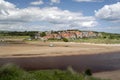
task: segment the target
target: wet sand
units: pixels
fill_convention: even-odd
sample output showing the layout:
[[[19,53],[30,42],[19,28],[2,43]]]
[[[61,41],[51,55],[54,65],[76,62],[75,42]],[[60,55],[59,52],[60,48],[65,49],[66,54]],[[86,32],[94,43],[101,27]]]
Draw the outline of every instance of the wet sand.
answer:
[[[120,80],[120,70],[117,70],[113,71],[108,71],[104,72],[94,73],[93,76],[98,78],[105,79],[116,80]]]

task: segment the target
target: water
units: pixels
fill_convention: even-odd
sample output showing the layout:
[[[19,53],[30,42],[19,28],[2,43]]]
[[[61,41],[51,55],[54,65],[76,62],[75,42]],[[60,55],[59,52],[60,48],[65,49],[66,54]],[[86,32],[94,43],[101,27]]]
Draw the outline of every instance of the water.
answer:
[[[94,72],[96,72],[107,71],[120,69],[120,52],[110,52],[112,53],[107,54],[109,53],[101,54],[87,55],[83,55],[69,56],[65,56],[49,57],[37,57],[21,58],[0,58],[0,65],[2,65],[8,63],[14,63],[18,65],[27,70],[33,70],[48,69],[65,69],[69,66],[71,66],[74,70],[79,71],[77,72],[83,71],[89,68],[90,69]]]

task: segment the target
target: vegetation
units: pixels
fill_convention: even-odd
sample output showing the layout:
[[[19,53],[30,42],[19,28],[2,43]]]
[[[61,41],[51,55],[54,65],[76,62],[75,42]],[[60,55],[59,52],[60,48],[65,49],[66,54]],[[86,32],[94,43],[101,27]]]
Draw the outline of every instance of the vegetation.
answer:
[[[25,39],[30,38],[30,36],[0,36],[1,39]]]
[[[0,36],[27,36],[36,35],[34,34],[38,32],[36,31],[26,31],[22,32],[18,31],[20,32],[16,31],[0,31]]]
[[[43,32],[41,33],[40,34],[41,38],[42,37],[46,36],[46,34],[47,33]]]
[[[68,42],[68,39],[67,38],[63,38],[64,43],[65,42]]]
[[[98,34],[100,34],[98,37],[94,38],[84,38],[72,40],[69,41],[75,42],[79,42],[92,43],[99,43],[112,44],[120,44],[120,34],[117,34],[109,33],[102,32]]]
[[[92,75],[92,73],[90,69],[86,69],[84,74],[90,76]]]
[[[112,44],[110,43],[115,44],[120,44],[120,34],[107,33],[103,32],[95,32],[100,35],[97,37],[89,38],[85,38],[73,39],[75,40],[71,39],[68,39],[64,38],[60,39],[56,39],[52,38],[47,41],[59,41],[70,42],[68,41],[73,42],[79,42],[94,43],[99,43]],[[30,39],[31,40],[35,40],[35,35],[39,32],[35,31],[26,31],[22,32],[12,31],[0,31],[0,38],[4,39],[8,38],[6,39],[21,39],[26,40]],[[42,37],[46,36],[46,34],[47,33],[43,32],[41,33],[40,34],[41,38]],[[58,33],[56,30],[56,32],[52,31],[52,33]]]
[[[111,44],[120,44],[120,39],[108,39],[96,38],[84,38],[82,39],[70,40],[72,42],[79,42],[92,43],[97,43],[100,44],[98,43]]]
[[[33,79],[31,75],[31,74],[28,73],[22,69],[17,66],[13,64],[9,64],[2,66],[0,69],[0,80],[33,80]]]
[[[11,64],[9,64],[2,66],[0,69],[0,80],[103,80],[101,79],[93,78],[92,76],[88,76],[86,75],[80,74],[74,71],[70,68],[69,69],[65,71],[57,70],[46,70],[32,71],[27,72],[24,70],[15,65]]]
[[[1,38],[5,39],[3,38],[7,39],[5,38],[10,39],[20,39],[33,38],[37,32],[35,31],[26,31],[22,32],[14,31],[0,31],[0,38]]]
[[[116,34],[106,33],[102,32],[101,34],[102,34],[100,37],[100,38],[105,39],[115,39],[120,40],[120,34]]]

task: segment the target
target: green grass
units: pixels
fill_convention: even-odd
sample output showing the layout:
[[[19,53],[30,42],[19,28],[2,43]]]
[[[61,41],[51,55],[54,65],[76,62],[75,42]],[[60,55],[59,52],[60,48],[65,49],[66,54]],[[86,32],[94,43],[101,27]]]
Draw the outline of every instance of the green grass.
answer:
[[[95,38],[97,39],[92,38],[88,38],[84,39],[85,38],[81,39],[71,40],[69,41],[75,42],[79,42],[92,43],[98,43],[111,44],[120,44],[120,39],[107,39]]]
[[[73,42],[84,43],[90,43],[103,44],[120,44],[120,39],[107,39],[95,38],[97,39],[93,38],[85,38],[81,39],[69,40],[69,42]],[[65,42],[62,40],[47,40],[47,42]],[[39,41],[43,42],[40,40],[32,40],[30,41],[26,41],[29,42],[38,42],[36,41],[40,42]]]
[[[28,72],[24,70],[13,64],[9,64],[2,66],[0,69],[0,80],[102,80],[104,79],[93,78],[95,77],[84,75],[86,74],[81,74],[74,71],[70,68],[64,71],[60,70],[45,70],[31,71]]]
[[[29,36],[0,36],[1,39],[24,39],[29,38]]]

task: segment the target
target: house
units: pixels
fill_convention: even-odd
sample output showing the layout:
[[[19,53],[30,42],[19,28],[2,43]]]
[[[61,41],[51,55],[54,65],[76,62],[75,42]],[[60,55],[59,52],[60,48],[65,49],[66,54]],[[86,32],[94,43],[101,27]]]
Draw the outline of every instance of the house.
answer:
[[[47,40],[50,39],[54,38],[55,37],[51,34],[49,34],[43,37],[43,38]]]
[[[61,38],[73,39],[86,38],[96,37],[99,35],[96,33],[91,31],[87,31],[79,32],[81,31],[67,30],[69,31],[64,31],[54,32],[56,33],[52,32],[45,32],[46,34],[46,36],[42,37],[40,37],[40,32],[39,32],[35,35],[35,39],[39,39],[43,40],[44,38],[44,40],[53,39],[63,39]]]
[[[82,38],[86,38],[90,36],[89,35],[87,31],[83,31],[85,32],[82,32]]]
[[[89,38],[92,38],[97,36],[97,33],[90,31],[88,32]]]
[[[61,35],[59,34],[54,33],[53,35],[55,39],[62,39]]]
[[[75,32],[76,38],[83,38],[82,32],[78,31]]]

